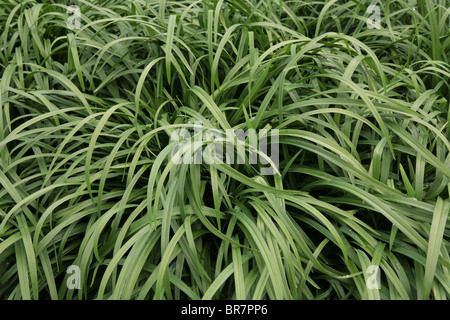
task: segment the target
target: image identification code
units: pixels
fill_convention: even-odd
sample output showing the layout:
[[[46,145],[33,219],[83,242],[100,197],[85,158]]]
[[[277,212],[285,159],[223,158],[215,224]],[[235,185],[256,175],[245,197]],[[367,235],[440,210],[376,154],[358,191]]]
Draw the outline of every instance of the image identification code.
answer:
[[[205,306],[194,306],[190,304],[181,308],[181,315],[206,315],[213,318],[214,314],[239,315],[266,315],[268,312],[266,305],[248,304],[234,304],[230,305],[226,304],[225,308]]]

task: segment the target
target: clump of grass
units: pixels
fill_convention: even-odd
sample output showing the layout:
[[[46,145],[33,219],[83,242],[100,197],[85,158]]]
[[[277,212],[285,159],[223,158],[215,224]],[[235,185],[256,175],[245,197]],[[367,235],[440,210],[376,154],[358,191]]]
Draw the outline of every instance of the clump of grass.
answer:
[[[0,299],[447,299],[450,293],[448,268],[450,167],[449,12],[446,1],[391,1],[380,5],[382,29],[367,29],[367,7],[377,2],[297,1],[155,1],[79,0],[81,30],[71,30],[67,24],[67,8],[73,1],[0,0]],[[174,145],[168,138],[177,128],[189,128],[196,120],[223,133],[227,128],[280,130],[280,173],[262,177],[256,164],[174,164],[169,157]],[[66,284],[70,264],[80,267],[80,290],[69,290]],[[368,289],[370,265],[381,267],[380,289]]]

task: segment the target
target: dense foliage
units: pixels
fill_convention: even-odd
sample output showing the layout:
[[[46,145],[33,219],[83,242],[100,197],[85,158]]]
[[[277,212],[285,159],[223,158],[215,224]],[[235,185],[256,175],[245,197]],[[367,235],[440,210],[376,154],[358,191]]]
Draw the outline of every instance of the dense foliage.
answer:
[[[449,2],[444,0],[342,1],[201,0],[169,1],[143,0],[0,0],[0,299],[448,299],[450,292],[449,259],[450,125],[450,33]],[[227,129],[279,129],[280,161],[276,175],[260,175],[261,164],[174,164],[170,156],[175,144],[169,138],[177,128],[192,128],[194,121],[223,132]],[[80,290],[67,288],[68,266],[79,266],[81,277]],[[370,265],[381,267],[380,290],[368,288]],[[381,28],[369,28],[369,5],[379,5]],[[67,7],[77,4],[81,12],[80,29],[72,28],[76,17]]]

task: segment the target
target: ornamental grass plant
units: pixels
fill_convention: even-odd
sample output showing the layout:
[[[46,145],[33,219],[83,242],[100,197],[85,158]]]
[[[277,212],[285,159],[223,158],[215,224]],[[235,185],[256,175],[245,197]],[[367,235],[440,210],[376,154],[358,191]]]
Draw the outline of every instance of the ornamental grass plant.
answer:
[[[448,299],[450,294],[449,221],[450,199],[450,1],[441,0],[343,1],[199,0],[163,1],[145,0],[0,0],[0,299],[272,299],[283,300]],[[175,163],[171,155],[179,142],[170,139],[179,128],[191,132],[196,122],[214,131],[239,130],[277,130],[279,163],[273,175],[261,175],[262,163],[229,163]]]

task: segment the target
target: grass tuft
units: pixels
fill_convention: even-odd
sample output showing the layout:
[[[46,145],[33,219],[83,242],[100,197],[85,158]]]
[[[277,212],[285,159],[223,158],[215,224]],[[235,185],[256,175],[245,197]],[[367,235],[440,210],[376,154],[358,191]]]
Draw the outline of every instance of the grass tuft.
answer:
[[[450,298],[449,218],[450,202],[450,13],[447,0],[388,1],[313,1],[201,0],[197,1],[111,0],[70,1],[0,0],[0,299],[438,299]],[[228,129],[279,129],[280,163],[275,175],[261,175],[262,164],[173,163],[171,153],[178,144],[169,139],[179,128],[193,132],[196,121],[223,134]],[[367,8],[375,3],[380,9],[380,28],[369,28]],[[80,268],[80,289],[68,288],[73,264]],[[68,22],[77,20],[67,9],[76,2],[80,11],[80,29],[72,29]],[[372,265],[380,268],[381,276],[378,288],[370,287]]]

